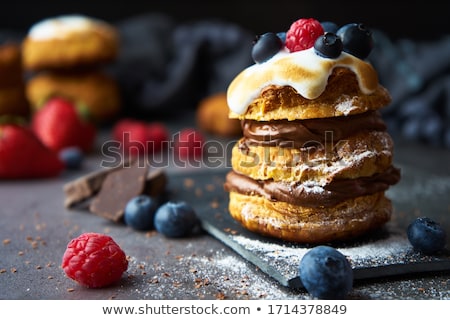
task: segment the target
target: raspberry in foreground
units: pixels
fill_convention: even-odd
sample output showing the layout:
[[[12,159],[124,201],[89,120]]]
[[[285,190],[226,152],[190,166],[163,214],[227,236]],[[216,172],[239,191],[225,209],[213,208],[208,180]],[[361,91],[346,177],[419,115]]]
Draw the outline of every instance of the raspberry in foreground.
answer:
[[[119,280],[128,267],[128,263],[125,253],[113,239],[108,235],[96,233],[85,233],[70,241],[64,254],[62,260],[62,267],[67,276],[82,285],[91,288],[98,288],[107,286]]]
[[[324,30],[320,22],[312,18],[303,18],[294,22],[289,29],[286,34],[286,38],[285,45],[289,50],[291,52],[301,51],[313,47],[316,39],[324,33]]]

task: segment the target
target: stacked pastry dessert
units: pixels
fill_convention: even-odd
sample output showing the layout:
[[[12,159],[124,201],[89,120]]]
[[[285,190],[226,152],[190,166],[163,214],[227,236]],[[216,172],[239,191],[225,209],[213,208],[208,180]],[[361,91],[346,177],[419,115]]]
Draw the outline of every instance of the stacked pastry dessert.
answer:
[[[393,166],[393,142],[378,110],[391,102],[389,92],[379,84],[375,69],[365,60],[372,48],[371,32],[361,24],[350,24],[327,31],[331,24],[322,24],[314,19],[298,19],[285,34],[267,33],[257,39],[252,52],[255,64],[242,71],[230,84],[227,94],[230,118],[241,119],[243,135],[232,150],[232,169],[227,175],[224,187],[229,193],[229,213],[246,228],[260,234],[294,242],[317,243],[352,239],[382,226],[390,220],[392,209],[391,201],[385,196],[385,191],[400,180],[400,171]]]
[[[62,96],[84,106],[94,121],[101,122],[108,121],[118,114],[120,106],[120,96],[116,80],[106,72],[104,66],[114,61],[118,54],[119,46],[119,38],[116,29],[111,25],[101,20],[79,15],[68,15],[49,18],[39,22],[32,26],[23,42],[23,63],[25,71],[32,73],[27,84],[27,96],[33,108],[37,109],[46,100],[52,96]]]
[[[25,95],[25,85],[23,77],[21,54],[20,46],[17,42],[8,42],[0,43],[0,116],[17,116],[28,117],[29,113],[29,105]]]

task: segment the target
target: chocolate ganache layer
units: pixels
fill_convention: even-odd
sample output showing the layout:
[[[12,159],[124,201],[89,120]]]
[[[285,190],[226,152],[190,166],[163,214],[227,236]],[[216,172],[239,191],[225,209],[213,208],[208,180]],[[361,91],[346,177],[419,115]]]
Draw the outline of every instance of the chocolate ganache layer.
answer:
[[[400,170],[392,166],[384,172],[367,177],[362,177],[354,179],[335,179],[324,186],[314,184],[277,181],[269,180],[255,180],[247,176],[238,173],[232,170],[227,174],[224,186],[225,190],[229,192],[236,192],[248,195],[258,195],[266,198],[272,201],[280,201],[307,207],[332,207],[348,199],[371,194],[387,190],[389,186],[397,183],[400,179]]]
[[[244,119],[241,123],[243,134],[246,143],[256,145],[287,147],[298,148],[306,147],[323,143],[327,139],[332,139],[332,141],[338,141],[346,138],[356,133],[364,130],[369,131],[386,131],[386,126],[379,111],[369,111],[358,115],[344,116],[329,118],[321,118],[287,121],[289,120],[259,121]]]

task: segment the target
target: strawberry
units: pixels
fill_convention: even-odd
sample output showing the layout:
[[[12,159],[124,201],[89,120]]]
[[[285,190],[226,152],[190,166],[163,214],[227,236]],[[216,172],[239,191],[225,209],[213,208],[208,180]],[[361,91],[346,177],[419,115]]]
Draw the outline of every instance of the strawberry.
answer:
[[[158,152],[162,150],[164,146],[164,143],[167,142],[168,144],[169,135],[168,131],[165,125],[159,122],[150,122],[147,126],[147,140],[151,142],[151,143],[148,148],[153,147],[153,150],[147,150],[151,153],[152,152]]]
[[[94,124],[84,119],[78,111],[73,103],[61,97],[53,97],[46,102],[32,117],[31,125],[32,129],[45,145],[54,151],[58,152],[67,147],[79,147],[83,152],[87,153],[92,150],[96,135],[96,128]]]
[[[117,141],[121,144],[121,148],[125,154],[134,156],[139,155],[145,155],[147,152],[147,146],[146,148],[147,140],[147,127],[145,122],[137,120],[131,119],[123,119],[116,123],[113,129],[113,139]]]
[[[168,140],[168,132],[164,124],[157,122],[148,122],[140,120],[126,118],[117,122],[113,128],[112,136],[114,140],[120,142],[122,150],[125,154],[134,156],[139,155],[145,155],[160,152],[163,146],[163,142]]]
[[[183,160],[192,159],[199,160],[202,156],[205,139],[201,133],[197,130],[193,128],[183,128],[174,140],[174,148],[175,154],[179,159]]]
[[[64,164],[60,160],[55,152],[46,147],[31,130],[27,127],[15,124],[2,124],[0,127],[0,179],[17,179],[40,178],[57,176],[64,168]]]

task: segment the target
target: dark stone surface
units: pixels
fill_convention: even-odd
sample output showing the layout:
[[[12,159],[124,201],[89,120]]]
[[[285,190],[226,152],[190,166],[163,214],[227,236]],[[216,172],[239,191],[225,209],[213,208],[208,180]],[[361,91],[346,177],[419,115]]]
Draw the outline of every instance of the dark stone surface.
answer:
[[[308,299],[309,295],[295,284],[286,286],[268,270],[247,259],[217,238],[203,231],[184,239],[169,239],[155,232],[137,232],[125,226],[94,215],[85,210],[70,210],[64,207],[63,184],[82,175],[98,169],[102,159],[93,155],[86,162],[82,172],[66,172],[61,178],[31,181],[0,181],[0,188],[0,271],[0,299],[237,299]],[[396,211],[392,223],[401,230],[414,216],[425,215],[434,217],[450,231],[449,198],[449,151],[418,146],[398,145],[397,150],[397,160],[404,172],[404,180],[389,192],[396,206]],[[380,275],[376,269],[368,269],[355,282],[350,299],[450,299],[450,289],[448,257],[430,258],[432,263],[405,248],[407,254],[401,257],[393,256],[387,259],[393,259],[396,263]],[[84,288],[65,276],[60,266],[62,256],[69,240],[84,232],[102,232],[110,234],[128,255],[130,263],[128,270],[119,283],[107,288],[93,290]],[[170,197],[189,199],[202,216],[207,215],[225,214],[222,201],[227,197],[220,186],[225,170],[177,168],[168,167]],[[251,238],[245,233],[240,234],[236,224],[232,222],[233,226],[224,225],[227,236],[237,238],[242,243]],[[298,263],[295,259],[283,258],[284,264],[290,273],[283,275],[285,279],[296,278],[291,269]],[[404,244],[403,235],[393,238],[389,236],[381,241],[386,241],[386,251],[396,240]],[[273,261],[266,264],[276,270],[282,267],[273,266]],[[371,261],[362,261],[364,265],[370,267]],[[376,260],[375,267],[385,262]],[[427,170],[437,174],[433,175],[426,174]]]

